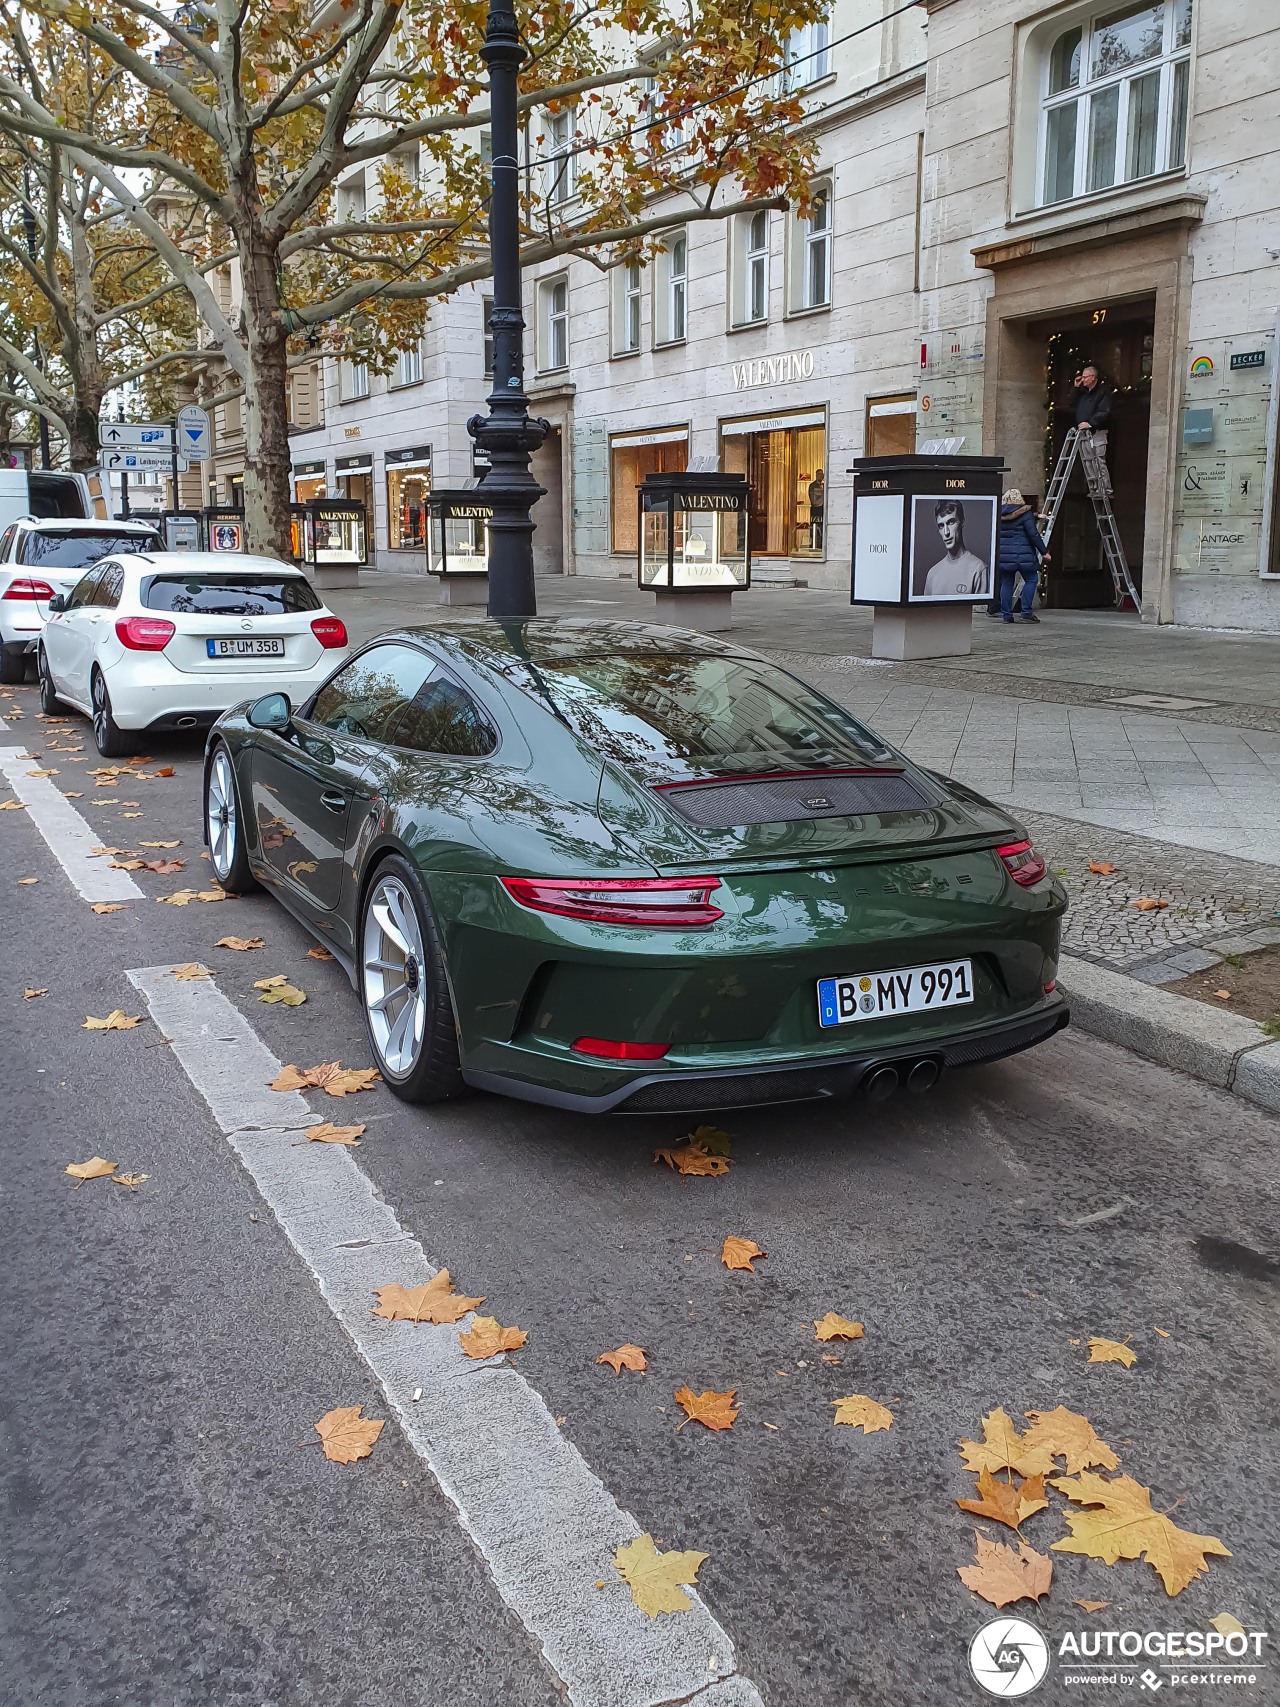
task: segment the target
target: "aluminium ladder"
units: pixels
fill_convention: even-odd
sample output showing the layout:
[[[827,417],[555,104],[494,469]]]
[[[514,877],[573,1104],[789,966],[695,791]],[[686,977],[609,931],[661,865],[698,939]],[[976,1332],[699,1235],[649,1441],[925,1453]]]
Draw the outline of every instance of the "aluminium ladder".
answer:
[[[1129,569],[1111,505],[1110,484],[1092,441],[1092,434],[1073,427],[1067,435],[1051,479],[1041,519],[1043,539],[1048,546],[1077,458],[1081,463],[1115,593],[1116,606],[1121,607],[1127,595],[1136,610],[1141,610],[1141,601]]]

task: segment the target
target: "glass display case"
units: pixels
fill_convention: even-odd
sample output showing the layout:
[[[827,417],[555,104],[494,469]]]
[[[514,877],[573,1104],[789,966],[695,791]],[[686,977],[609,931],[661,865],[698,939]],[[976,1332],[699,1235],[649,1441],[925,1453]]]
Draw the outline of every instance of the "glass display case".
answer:
[[[211,551],[237,553],[245,550],[245,533],[244,508],[236,506],[208,506],[203,510],[204,532],[207,549]]]
[[[638,586],[660,592],[695,592],[744,590],[750,585],[750,553],[748,539],[749,487],[742,474],[669,471],[647,475],[639,489]]]
[[[318,498],[293,507],[292,533],[296,544],[301,533],[301,560],[309,566],[319,568],[329,566],[362,567],[367,565],[367,512],[364,503],[352,500]]]
[[[456,489],[437,488],[426,496],[429,518],[427,556],[428,572],[445,578],[486,576],[488,572],[489,533],[487,524],[493,517],[493,505],[484,500],[481,485]]]

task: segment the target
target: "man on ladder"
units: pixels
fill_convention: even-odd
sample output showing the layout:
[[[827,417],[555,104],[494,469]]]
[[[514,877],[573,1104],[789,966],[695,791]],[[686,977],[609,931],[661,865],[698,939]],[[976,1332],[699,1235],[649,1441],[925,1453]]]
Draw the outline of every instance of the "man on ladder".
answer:
[[[1051,479],[1041,517],[1043,542],[1049,543],[1077,457],[1081,463],[1114,590],[1116,607],[1122,609],[1127,598],[1135,611],[1141,609],[1141,601],[1130,572],[1111,503],[1111,482],[1106,461],[1111,404],[1111,391],[1102,384],[1096,366],[1088,363],[1076,377],[1072,402],[1075,424],[1068,432]]]

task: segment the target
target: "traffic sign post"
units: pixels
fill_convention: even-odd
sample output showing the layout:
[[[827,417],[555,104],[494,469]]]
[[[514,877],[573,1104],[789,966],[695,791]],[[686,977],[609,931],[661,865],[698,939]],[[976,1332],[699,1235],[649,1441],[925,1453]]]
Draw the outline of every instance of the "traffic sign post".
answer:
[[[187,405],[178,412],[175,424],[175,440],[182,453],[193,461],[202,462],[208,459],[210,452],[210,426],[208,413],[196,405]]]
[[[164,450],[170,448],[175,442],[173,425],[166,423],[134,423],[110,422],[101,425],[99,431],[100,444],[104,450],[136,447],[154,450]]]
[[[184,456],[180,456],[172,449],[163,448],[156,450],[132,449],[103,451],[100,464],[106,473],[136,473],[149,470],[173,472],[176,461],[177,472],[187,472],[190,461]]]

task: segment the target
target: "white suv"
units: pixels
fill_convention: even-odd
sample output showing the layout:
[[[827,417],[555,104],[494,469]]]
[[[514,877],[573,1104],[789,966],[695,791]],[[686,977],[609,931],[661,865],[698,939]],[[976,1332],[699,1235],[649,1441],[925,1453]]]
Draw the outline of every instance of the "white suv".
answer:
[[[0,537],[0,682],[11,685],[23,681],[28,657],[34,654],[48,615],[48,600],[56,594],[70,592],[88,568],[107,555],[123,551],[147,551],[160,548],[161,542],[151,523],[84,519],[41,519],[26,516],[12,523]]]
[[[119,552],[95,565],[68,594],[55,596],[37,653],[42,711],[57,713],[63,700],[91,717],[98,752],[110,758],[134,752],[139,731],[206,729],[229,707],[276,690],[286,690],[295,704],[307,700],[341,662],[349,642],[344,624],[323,605],[306,576],[294,567],[266,557],[225,553],[155,551],[147,554]]]

